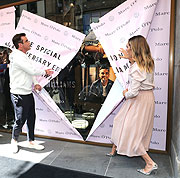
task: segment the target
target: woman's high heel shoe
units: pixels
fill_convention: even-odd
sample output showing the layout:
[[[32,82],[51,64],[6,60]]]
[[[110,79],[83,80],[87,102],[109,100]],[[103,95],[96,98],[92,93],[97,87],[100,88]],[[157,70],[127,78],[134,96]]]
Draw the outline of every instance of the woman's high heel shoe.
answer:
[[[116,156],[116,150],[113,154],[109,153],[106,154],[106,156],[112,157]]]
[[[144,169],[137,169],[137,171],[145,175],[150,175],[152,172],[157,171],[158,167],[159,166],[155,163],[151,170],[149,172],[145,172]]]

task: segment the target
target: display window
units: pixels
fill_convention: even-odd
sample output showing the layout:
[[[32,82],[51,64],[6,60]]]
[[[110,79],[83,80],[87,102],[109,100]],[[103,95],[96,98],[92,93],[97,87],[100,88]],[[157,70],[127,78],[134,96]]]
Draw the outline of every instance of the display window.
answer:
[[[116,77],[111,66],[110,65],[102,47],[99,43],[95,41],[96,44],[89,44],[90,41],[86,41],[82,44],[82,48],[70,63],[60,72],[58,76],[50,81],[45,87],[51,97],[74,127],[80,132],[85,140],[93,125],[97,115],[101,108],[113,84]],[[90,39],[87,37],[88,40]]]

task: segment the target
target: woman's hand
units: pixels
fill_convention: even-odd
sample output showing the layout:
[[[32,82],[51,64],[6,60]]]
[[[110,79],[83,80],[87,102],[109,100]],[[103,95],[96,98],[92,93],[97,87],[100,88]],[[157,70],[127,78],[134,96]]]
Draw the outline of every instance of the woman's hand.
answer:
[[[124,58],[129,60],[132,65],[134,62],[133,57],[132,59],[131,51],[127,50],[125,50],[122,48],[120,48],[120,52],[124,55],[120,57],[123,58]],[[128,53],[128,51],[129,51],[129,52]]]
[[[123,91],[123,96],[125,96],[125,93],[129,90],[127,89]]]
[[[124,55],[122,56],[121,57],[121,58],[130,59],[131,57],[125,49],[121,48],[120,47],[120,52]]]

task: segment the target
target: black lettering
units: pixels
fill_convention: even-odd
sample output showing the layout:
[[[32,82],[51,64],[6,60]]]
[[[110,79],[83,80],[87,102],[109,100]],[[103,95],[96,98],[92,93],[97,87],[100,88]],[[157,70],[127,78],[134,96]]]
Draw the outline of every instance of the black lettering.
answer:
[[[116,69],[118,73],[123,72],[123,71],[120,67],[116,67]]]
[[[58,65],[55,71],[59,72],[60,71],[60,67],[59,69]]]
[[[137,1],[138,0],[136,0],[130,4],[132,8],[133,4],[134,6]]]
[[[38,62],[41,63],[42,62],[42,58],[40,58]]]
[[[34,43],[35,42],[31,42],[30,44],[31,48],[32,46]]]
[[[46,74],[45,73],[44,77],[47,78],[50,76]]]
[[[52,78],[52,76],[50,76],[48,80],[50,81]]]
[[[53,65],[52,70],[55,70],[56,65]]]
[[[113,55],[113,57],[117,62],[118,59],[116,55]]]
[[[10,42],[6,42],[5,45],[10,48],[11,47]]]
[[[46,50],[45,48],[44,53],[49,54],[45,52],[48,50],[47,49]]]
[[[111,60],[113,61],[113,57],[110,55]]]
[[[53,53],[53,50],[50,55],[51,57]]]
[[[44,50],[44,47],[41,47],[40,50],[40,52]]]
[[[35,60],[36,58],[35,54],[34,56],[33,54],[32,60]]]
[[[119,56],[120,60],[123,55],[122,52],[121,54],[118,54],[118,58]]]
[[[42,64],[43,65],[45,65],[47,61],[45,59]]]
[[[47,67],[49,67],[51,63],[48,61],[48,63]]]
[[[39,50],[40,46],[41,45],[37,45],[36,50]]]
[[[28,57],[30,58],[32,54],[33,53],[28,53]]]
[[[56,53],[52,56],[55,58],[57,58],[57,53]]]
[[[125,66],[124,64],[124,70],[126,71],[129,67],[128,63],[127,62]]]

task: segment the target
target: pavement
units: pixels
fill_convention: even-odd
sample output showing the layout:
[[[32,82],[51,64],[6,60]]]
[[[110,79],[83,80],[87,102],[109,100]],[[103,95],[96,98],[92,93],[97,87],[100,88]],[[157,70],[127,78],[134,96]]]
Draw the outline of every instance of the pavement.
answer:
[[[55,139],[39,138],[36,137],[37,142],[45,146],[45,149],[40,151],[34,150],[26,147],[26,135],[20,135],[19,142],[19,151],[16,155],[12,153],[10,148],[11,133],[5,132],[0,132],[0,164],[1,162],[0,177],[3,178],[17,178],[30,169],[36,164],[39,163],[51,166],[74,170],[89,173],[105,176],[117,178],[143,178],[147,176],[140,174],[135,170],[139,168],[144,168],[145,164],[141,157],[134,157],[130,158],[126,156],[116,155],[118,156],[110,157],[106,156],[106,153],[110,153],[111,147],[93,145],[75,142],[63,141]],[[171,161],[170,160],[170,156],[167,154],[153,153],[149,153],[153,160],[158,164],[159,168],[156,173],[147,177],[166,178],[173,178]]]

